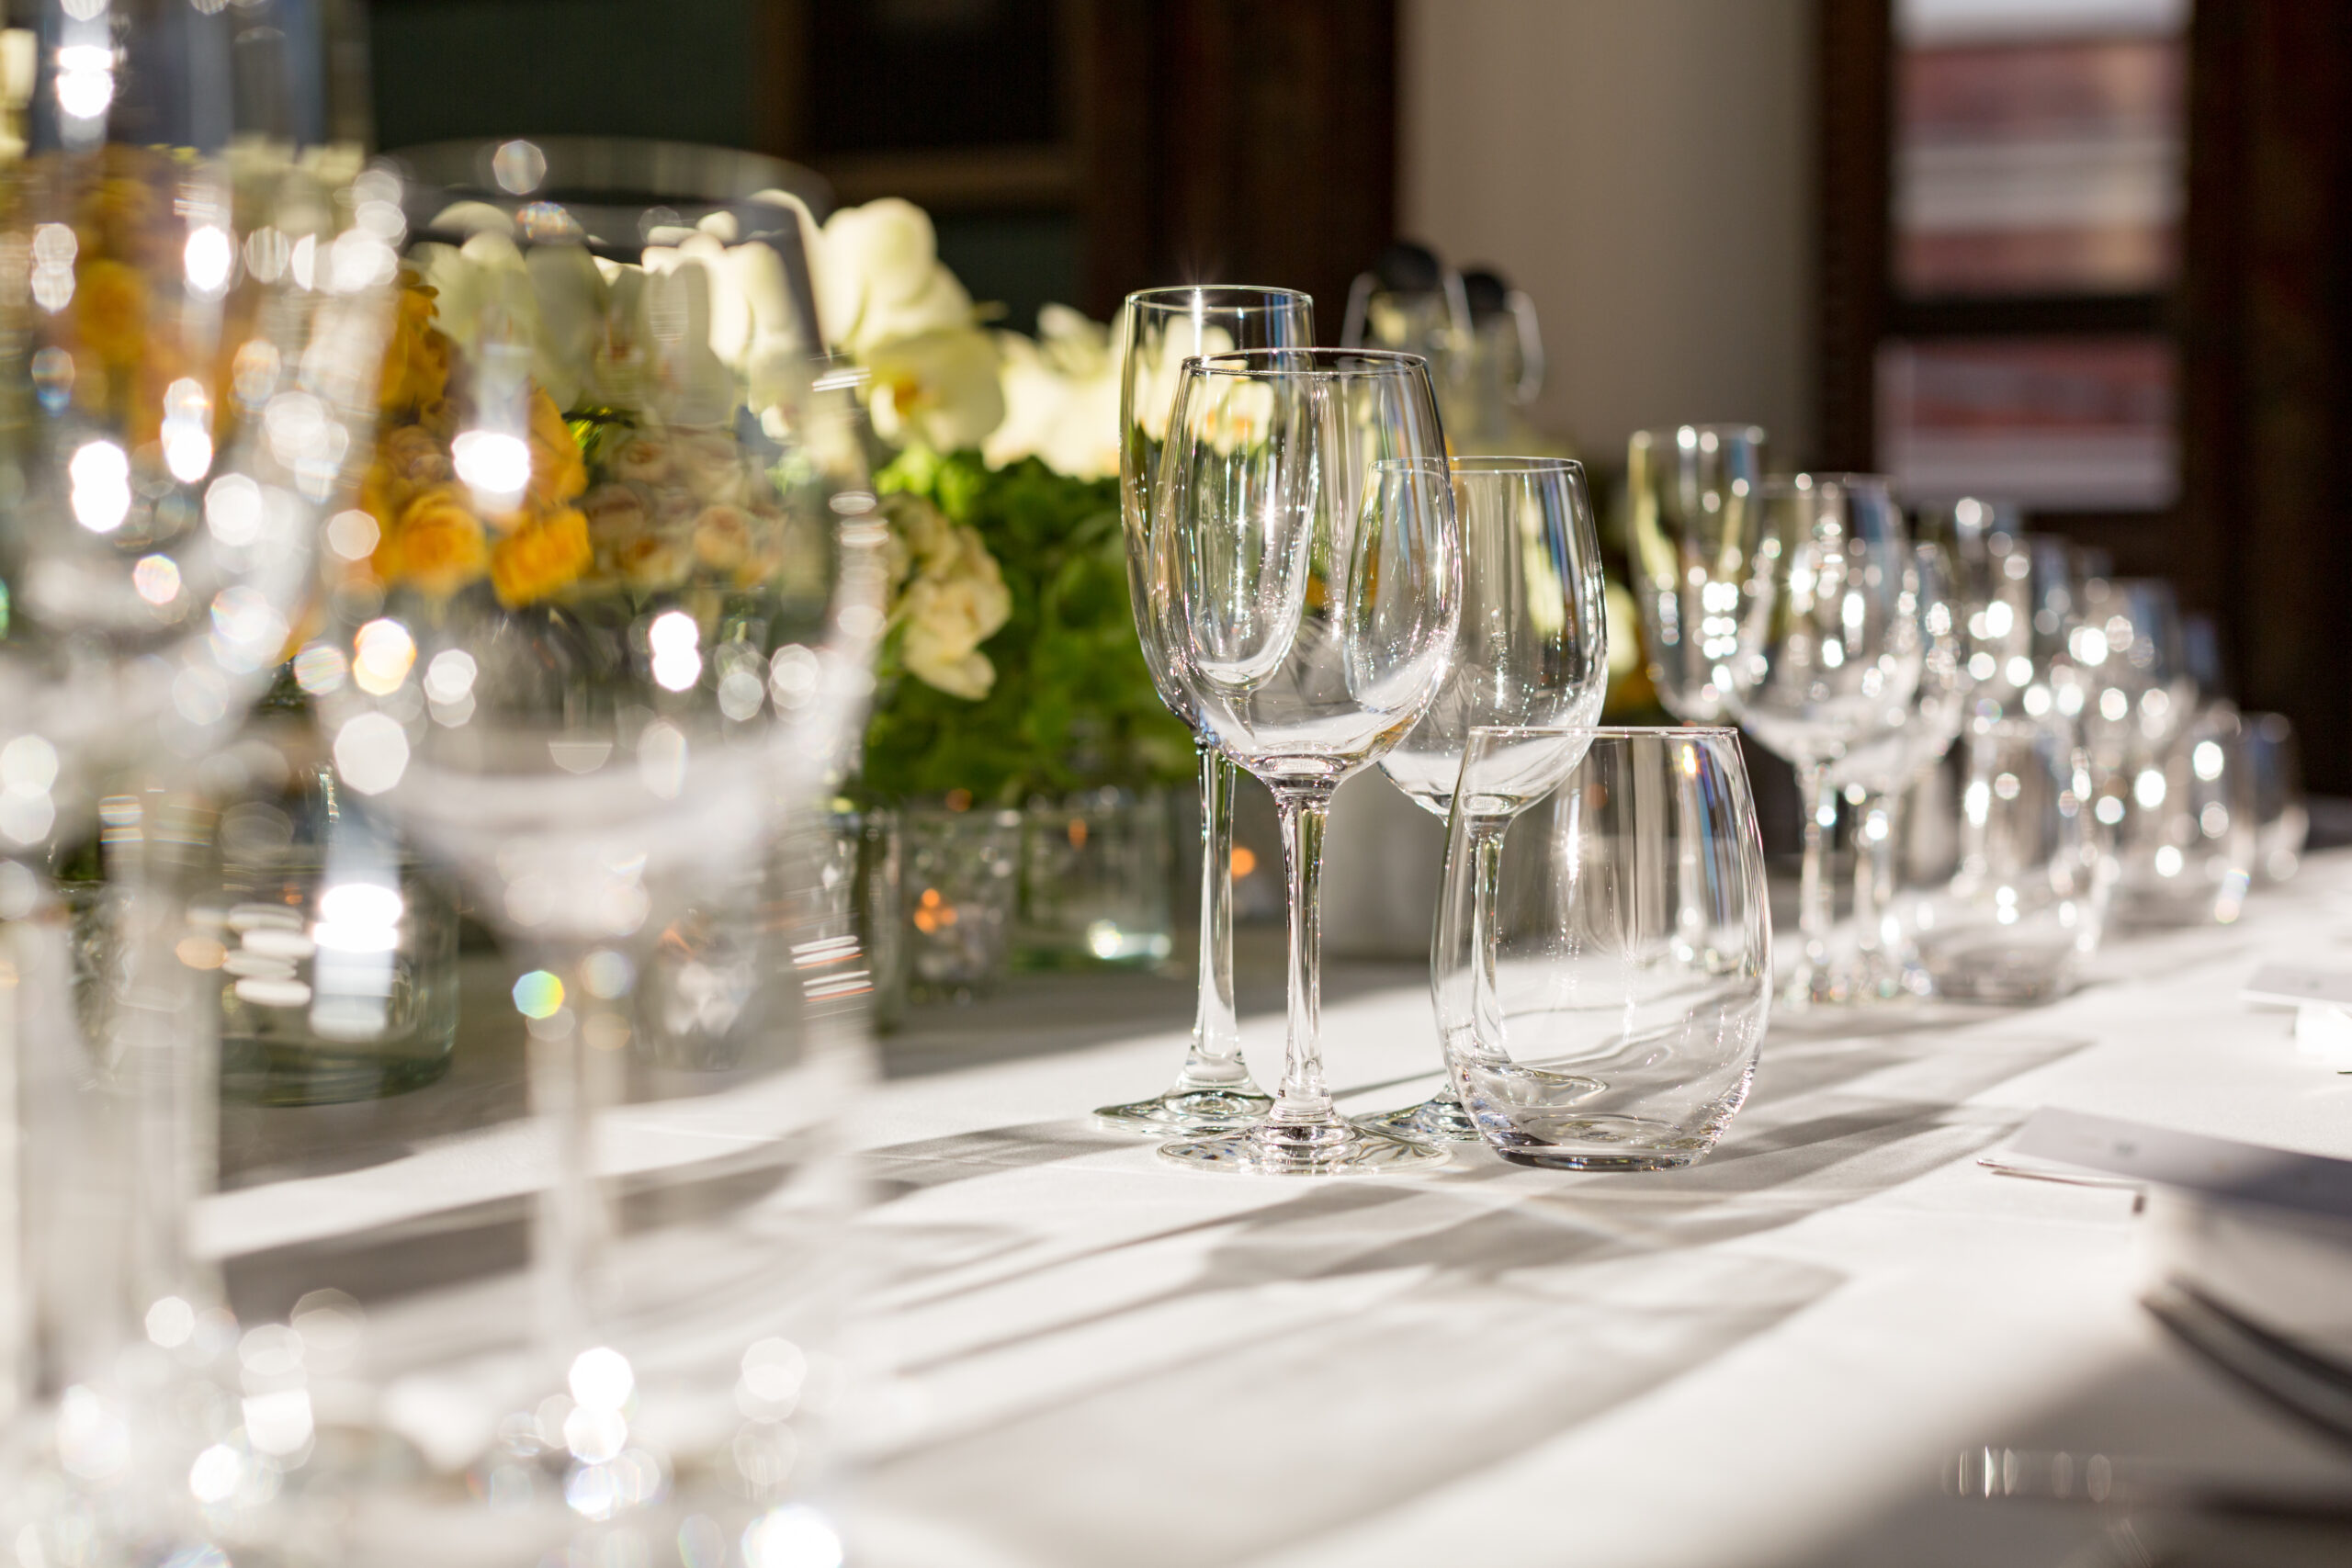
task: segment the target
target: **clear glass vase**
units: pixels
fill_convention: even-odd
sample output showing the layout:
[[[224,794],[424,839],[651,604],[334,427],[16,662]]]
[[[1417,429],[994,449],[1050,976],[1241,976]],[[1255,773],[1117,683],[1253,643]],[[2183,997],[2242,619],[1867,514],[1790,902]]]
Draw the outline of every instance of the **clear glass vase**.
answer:
[[[1108,787],[1052,800],[1032,799],[1024,815],[1016,958],[1023,966],[1047,968],[1148,964],[1166,960],[1172,950],[1170,899],[1171,844],[1168,802],[1164,793]]]
[[[1020,810],[975,807],[960,810],[924,802],[899,810],[901,902],[909,996],[913,1001],[967,1001],[994,988],[1008,969],[1015,922],[1023,818]]]

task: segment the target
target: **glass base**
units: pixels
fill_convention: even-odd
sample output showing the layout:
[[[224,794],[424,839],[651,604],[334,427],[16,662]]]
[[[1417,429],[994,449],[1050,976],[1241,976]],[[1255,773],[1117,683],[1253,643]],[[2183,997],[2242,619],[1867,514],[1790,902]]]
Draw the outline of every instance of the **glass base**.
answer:
[[[1155,1099],[1099,1108],[1092,1114],[1097,1124],[1108,1130],[1152,1135],[1160,1138],[1211,1135],[1236,1131],[1261,1122],[1272,1109],[1272,1099],[1246,1078],[1233,1088],[1185,1090],[1173,1089]]]
[[[1537,1168],[1585,1171],[1657,1171],[1681,1168],[1694,1162],[1696,1155],[1585,1154],[1546,1150],[1498,1147],[1496,1152],[1507,1162]]]
[[[1482,1137],[1476,1123],[1456,1096],[1449,1089],[1416,1105],[1386,1112],[1351,1119],[1360,1128],[1426,1143],[1476,1142]]]
[[[1279,1123],[1268,1122],[1243,1132],[1219,1137],[1166,1144],[1159,1151],[1161,1158],[1190,1168],[1260,1175],[1317,1177],[1380,1174],[1440,1165],[1451,1157],[1443,1148],[1343,1122]]]

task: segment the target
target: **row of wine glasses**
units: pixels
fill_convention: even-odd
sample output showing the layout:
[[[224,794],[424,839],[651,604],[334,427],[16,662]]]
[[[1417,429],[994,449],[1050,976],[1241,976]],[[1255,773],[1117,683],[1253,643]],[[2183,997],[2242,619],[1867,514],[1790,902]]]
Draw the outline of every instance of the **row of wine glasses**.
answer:
[[[1290,346],[1308,327],[1304,302],[1283,291],[1222,288],[1149,291],[1128,301],[1124,481],[1135,615],[1161,695],[1193,728],[1204,754],[1227,756],[1269,784],[1283,821],[1290,891],[1290,1026],[1282,1086],[1270,1107],[1250,1102],[1237,1050],[1216,1048],[1232,1020],[1215,767],[1204,761],[1205,874],[1199,1023],[1177,1086],[1158,1100],[1098,1111],[1105,1124],[1175,1137],[1160,1152],[1178,1164],[1265,1173],[1322,1175],[1412,1168],[1442,1159],[1442,1145],[1489,1133],[1453,1079],[1424,1103],[1350,1122],[1337,1115],[1324,1077],[1319,1033],[1318,883],[1323,815],[1339,783],[1374,761],[1402,792],[1465,835],[1449,863],[1477,935],[1457,940],[1458,952],[1500,953],[1512,821],[1556,793],[1572,801],[1607,684],[1607,634],[1594,512],[1581,466],[1552,457],[1447,457],[1424,361],[1416,355]],[[1654,844],[1670,801],[1690,807],[1678,886],[1691,920],[1704,928],[1700,890],[1724,885],[1700,871],[1708,823],[1748,872],[1746,777],[1720,733],[1696,737],[1677,755],[1700,794],[1644,792]],[[1434,982],[1442,1038],[1505,1061],[1505,991],[1492,961],[1464,967],[1466,1014],[1450,1016],[1453,980]],[[1591,804],[1597,839],[1637,837],[1633,795],[1600,784]],[[1751,965],[1764,948],[1759,892],[1730,917]],[[1526,1083],[1559,1081],[1607,1100],[1600,1081],[1544,1068]],[[1722,1037],[1734,1062],[1761,1029],[1761,1013]],[[1703,963],[1724,944],[1685,939],[1679,950]],[[1623,1111],[1599,1110],[1590,1141],[1627,1143],[1600,1130]],[[1698,1141],[1632,1163],[1679,1163]],[[1638,1073],[1617,1079],[1619,1095],[1656,1089]],[[1577,901],[1522,897],[1556,915]],[[1272,346],[1215,353],[1253,336]],[[1476,751],[1480,787],[1463,799]],[[1543,875],[1570,875],[1555,856]]]
[[[2257,860],[2292,866],[2302,822],[2288,784],[2291,727],[2265,715],[2265,742],[2211,689],[2218,682],[2209,655],[2202,672],[2168,583],[2116,577],[2098,552],[2019,530],[2015,508],[1971,499],[1922,515],[1917,536],[1882,477],[1840,473],[1765,477],[1765,434],[1752,426],[1690,426],[1635,434],[1629,448],[1633,562],[1650,671],[1661,702],[1689,721],[1729,716],[1795,768],[1803,808],[1802,949],[1786,990],[1794,1003],[1844,1003],[1925,996],[2030,1001],[2062,992],[2113,914],[2135,923],[2233,918]],[[1855,900],[1849,942],[1834,952],[1825,853],[1840,795],[1851,810]],[[1949,881],[1899,894],[1910,844],[1924,831],[1951,842]],[[1940,820],[1908,820],[1905,804],[1927,781]],[[2251,798],[2257,770],[2273,778],[2265,805]],[[2279,822],[2275,852],[2256,847],[2269,820]],[[1939,770],[1959,741],[1956,768]]]

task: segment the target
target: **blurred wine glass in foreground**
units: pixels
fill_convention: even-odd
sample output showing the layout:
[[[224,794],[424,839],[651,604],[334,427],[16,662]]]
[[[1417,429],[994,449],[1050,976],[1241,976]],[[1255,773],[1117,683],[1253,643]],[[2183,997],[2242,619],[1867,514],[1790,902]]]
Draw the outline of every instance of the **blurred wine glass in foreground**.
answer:
[[[204,1514],[187,1480],[197,1452],[239,1438],[214,1383],[237,1339],[215,1280],[188,1254],[188,1202],[212,1180],[220,943],[188,923],[185,879],[209,847],[211,798],[235,792],[238,762],[220,747],[269,683],[311,603],[316,528],[367,452],[402,220],[397,178],[332,145],[322,50],[305,54],[276,0],[223,9],[129,1],[51,7],[35,61],[28,157],[0,174],[0,355],[7,392],[0,425],[0,912],[10,923],[13,1115],[24,1145],[0,1178],[0,1227],[22,1251],[0,1261],[0,1406],[33,1407],[40,1455],[0,1491],[30,1514],[18,1555],[168,1551],[235,1534],[237,1507]],[[78,931],[49,885],[57,860],[98,833],[108,887]],[[104,955],[77,1006],[71,945]]]
[[[739,1013],[762,975],[819,964],[823,952],[759,955],[758,943],[792,923],[775,868],[837,780],[863,715],[883,617],[888,539],[865,472],[850,379],[819,353],[798,214],[785,205],[724,202],[732,251],[711,230],[639,267],[607,260],[599,208],[539,199],[458,248],[413,252],[412,266],[443,281],[435,296],[410,277],[383,386],[383,429],[362,502],[329,536],[347,573],[336,589],[334,633],[301,655],[345,785],[389,811],[420,847],[460,873],[514,961],[513,1004],[526,1032],[530,1104],[540,1132],[531,1265],[537,1338],[528,1366],[462,1378],[449,1395],[505,1404],[484,1472],[563,1526],[567,1495],[601,1499],[592,1519],[666,1495],[673,1466],[707,1460],[757,1498],[778,1427],[736,1452],[732,1356],[806,1354],[775,1328],[820,1284],[766,1199],[839,1102],[820,1045],[789,1019]],[[528,338],[515,291],[594,301],[592,383],[550,387],[549,345]],[[710,299],[720,266],[758,282],[759,326],[740,366],[715,355]],[[326,892],[334,927],[389,911],[397,889],[360,880]],[[641,1212],[654,1190],[675,1194],[678,1224],[623,1237],[623,1175]],[[741,1186],[736,1201],[685,1201],[720,1156]],[[454,1437],[410,1432],[438,1461],[470,1457]],[[718,1374],[678,1351],[697,1339]]]

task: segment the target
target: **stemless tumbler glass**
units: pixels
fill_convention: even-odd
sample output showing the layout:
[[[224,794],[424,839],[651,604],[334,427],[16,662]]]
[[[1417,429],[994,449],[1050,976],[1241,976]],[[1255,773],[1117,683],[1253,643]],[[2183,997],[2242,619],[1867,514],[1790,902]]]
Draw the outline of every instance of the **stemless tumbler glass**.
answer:
[[[2281,883],[2295,875],[2310,830],[2310,812],[2305,795],[2298,740],[2291,721],[2278,713],[2250,713],[2244,716],[2246,767],[2253,781],[2257,838],[2256,882]]]
[[[1712,1148],[1747,1094],[1771,1003],[1770,919],[1761,844],[1737,736],[1727,728],[1478,729],[1465,750],[1434,946],[1431,981],[1447,1057],[1462,1099],[1488,1145],[1512,1162],[1572,1169],[1658,1169],[1688,1165]],[[1524,758],[1548,747],[1555,757],[1578,756],[1566,776],[1530,779]]]
[[[1830,902],[1823,876],[1824,836],[1835,815],[1825,790],[1829,768],[1850,751],[1897,733],[1907,720],[1924,663],[1923,637],[1916,608],[1916,578],[1907,534],[1882,478],[1828,473],[1765,482],[1754,570],[1743,592],[1732,701],[1745,730],[1796,769],[1804,816],[1804,859],[1800,917],[1803,951],[1790,983],[1788,998],[1795,1004],[1849,1000],[1826,960]]]
[[[1319,861],[1328,805],[1340,782],[1388,751],[1430,705],[1447,670],[1461,614],[1460,552],[1442,429],[1425,362],[1417,356],[1352,350],[1264,350],[1201,358],[1186,364],[1151,522],[1148,636],[1205,738],[1267,784],[1281,812],[1290,890],[1290,1025],[1282,1089],[1266,1119],[1241,1133],[1165,1145],[1161,1155],[1182,1165],[1289,1175],[1350,1174],[1442,1160],[1441,1149],[1347,1123],[1336,1114],[1323,1077],[1319,1034]]]
[[[2068,716],[2048,711],[2039,717],[2004,716],[1981,722],[1971,736],[1962,796],[1962,863],[1948,888],[1919,902],[1910,918],[1914,947],[1938,997],[2020,1004],[2048,1000],[2070,989],[2079,960],[2098,947],[2111,882],[2090,816],[2091,765]]]
[[[1156,477],[1168,435],[1181,367],[1188,357],[1247,349],[1304,347],[1313,342],[1312,299],[1293,290],[1238,286],[1167,288],[1136,292],[1125,301],[1121,373],[1121,493],[1133,609],[1159,694],[1172,711],[1193,726],[1183,692],[1152,653],[1154,643],[1144,626],[1148,612],[1146,561]],[[1172,1085],[1153,1099],[1098,1109],[1095,1119],[1115,1129],[1159,1134],[1222,1132],[1262,1116],[1272,1101],[1252,1080],[1241,1055],[1232,976],[1232,818],[1236,767],[1204,739],[1196,739],[1202,828],[1197,1014],[1186,1057]]]
[[[1451,810],[1464,749],[1474,728],[1500,726],[1588,726],[1599,716],[1608,673],[1603,575],[1582,465],[1552,457],[1456,457],[1450,463],[1462,539],[1464,610],[1452,668],[1428,711],[1379,765],[1406,795],[1442,819]],[[1363,1124],[1410,1136],[1467,1142],[1478,1136],[1450,1084],[1422,1103],[1361,1121]]]
[[[1674,429],[1637,432],[1629,439],[1627,481],[1631,512],[1629,550],[1649,673],[1663,705],[1688,723],[1714,722],[1727,716],[1725,668],[1736,651],[1738,592],[1754,543],[1756,494],[1764,472],[1766,433],[1753,425],[1685,425]]]

